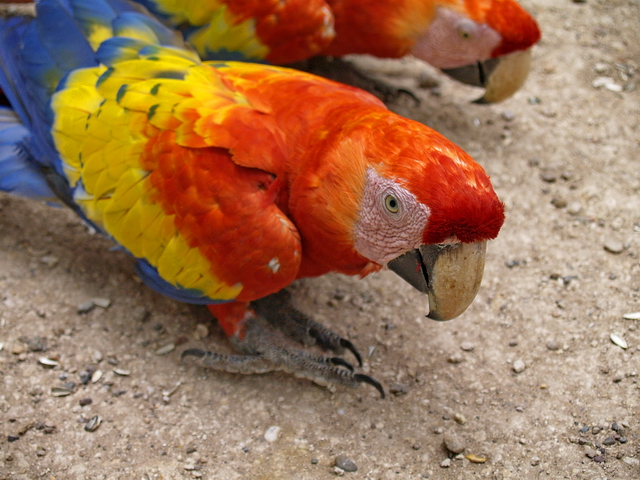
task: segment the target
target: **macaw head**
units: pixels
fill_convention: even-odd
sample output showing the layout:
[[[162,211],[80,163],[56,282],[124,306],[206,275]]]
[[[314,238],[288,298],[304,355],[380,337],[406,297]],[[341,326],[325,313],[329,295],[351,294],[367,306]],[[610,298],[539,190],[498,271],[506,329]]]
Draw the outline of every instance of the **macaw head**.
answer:
[[[509,97],[522,86],[528,75],[530,64],[531,47],[540,39],[540,31],[536,22],[515,0],[439,0],[427,29],[416,34],[416,40],[411,50],[413,55],[440,69],[457,80],[472,85],[483,87],[487,90],[478,103],[488,103],[497,102]]]
[[[314,216],[313,224],[323,226],[312,232],[303,230],[308,223],[297,221],[305,244],[323,249],[317,260],[331,262],[333,257],[355,265],[357,258],[378,266],[387,266],[429,297],[431,318],[444,320],[456,317],[466,309],[477,293],[482,276],[487,241],[496,237],[504,221],[504,209],[483,169],[461,149],[425,125],[385,112],[383,117],[361,118],[341,130],[341,135],[326,149],[322,166],[332,165],[313,181],[313,190],[306,188],[308,197],[302,211],[307,217]]]

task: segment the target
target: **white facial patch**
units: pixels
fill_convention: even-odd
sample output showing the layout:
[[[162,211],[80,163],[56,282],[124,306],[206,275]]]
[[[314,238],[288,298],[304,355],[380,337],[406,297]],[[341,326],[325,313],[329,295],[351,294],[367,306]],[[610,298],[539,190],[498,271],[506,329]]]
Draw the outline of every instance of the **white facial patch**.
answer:
[[[477,23],[446,7],[438,7],[436,15],[426,32],[417,40],[411,53],[418,58],[439,69],[451,69],[468,65],[491,58],[491,54],[500,43],[501,39],[500,34],[487,25]]]
[[[382,265],[402,254],[421,245],[424,232],[430,213],[428,207],[420,203],[415,196],[393,180],[381,176],[372,168],[368,168],[367,173],[367,181],[363,195],[359,213],[359,219],[355,228],[355,238],[354,245],[359,254],[376,263]]]

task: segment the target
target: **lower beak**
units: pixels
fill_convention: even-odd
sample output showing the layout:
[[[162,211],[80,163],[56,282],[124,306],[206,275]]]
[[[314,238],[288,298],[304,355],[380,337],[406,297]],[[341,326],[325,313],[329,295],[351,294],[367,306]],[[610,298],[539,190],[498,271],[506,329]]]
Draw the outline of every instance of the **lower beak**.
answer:
[[[485,88],[485,94],[473,102],[483,104],[500,102],[513,95],[525,82],[530,71],[531,55],[531,49],[512,53],[499,58],[491,59],[452,69],[443,70],[444,73],[461,82],[466,84]]]
[[[455,318],[464,312],[474,299],[479,289],[483,274],[486,251],[486,241],[468,244],[459,243],[451,244],[424,245],[390,261],[387,266],[418,290],[428,295],[430,307],[428,317],[437,320],[447,320]]]

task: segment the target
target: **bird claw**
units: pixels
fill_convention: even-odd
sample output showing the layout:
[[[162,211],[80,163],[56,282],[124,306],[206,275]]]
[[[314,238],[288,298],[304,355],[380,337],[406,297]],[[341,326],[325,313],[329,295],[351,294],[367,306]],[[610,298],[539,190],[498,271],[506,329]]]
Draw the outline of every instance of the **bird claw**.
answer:
[[[355,374],[354,377],[355,380],[360,383],[365,383],[370,385],[377,389],[380,394],[382,399],[386,398],[385,397],[385,393],[383,388],[381,384],[372,377],[364,374]]]
[[[361,357],[354,345],[291,307],[289,293],[271,295],[251,304],[256,315],[248,317],[243,325],[243,336],[230,336],[230,341],[240,354],[227,355],[195,349],[184,350],[181,358],[195,357],[195,362],[205,367],[230,373],[255,374],[277,371],[283,371],[312,381],[323,386],[338,384],[355,387],[361,384],[372,385],[384,399],[386,395],[381,384],[370,376],[355,372],[353,366],[342,358],[316,354],[299,349],[289,344],[287,336],[306,345],[316,344],[324,349],[340,353],[346,350],[351,351],[358,361],[358,366],[362,365]],[[277,332],[273,327],[282,331]]]
[[[363,367],[362,357],[352,342],[343,338],[312,319],[292,306],[290,293],[284,290],[253,302],[251,304],[257,316],[263,318],[291,338],[307,346],[318,345],[321,349],[341,354],[346,350],[350,351],[356,359],[359,367]]]

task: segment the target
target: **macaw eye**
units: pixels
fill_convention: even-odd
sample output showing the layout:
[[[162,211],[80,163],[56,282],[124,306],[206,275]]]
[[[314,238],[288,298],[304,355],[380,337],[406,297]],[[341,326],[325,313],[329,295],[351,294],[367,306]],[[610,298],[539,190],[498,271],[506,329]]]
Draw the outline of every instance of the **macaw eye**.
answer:
[[[467,40],[472,38],[473,34],[473,29],[474,25],[470,22],[466,21],[461,23],[460,23],[458,27],[458,34],[463,40]]]
[[[385,198],[385,206],[388,211],[393,214],[397,213],[400,209],[400,205],[398,200],[397,199],[394,195],[388,194]]]

